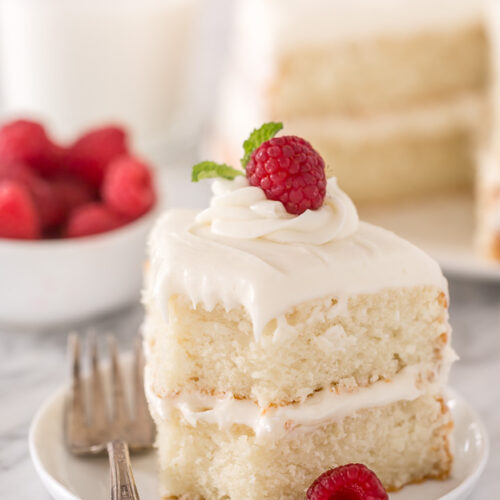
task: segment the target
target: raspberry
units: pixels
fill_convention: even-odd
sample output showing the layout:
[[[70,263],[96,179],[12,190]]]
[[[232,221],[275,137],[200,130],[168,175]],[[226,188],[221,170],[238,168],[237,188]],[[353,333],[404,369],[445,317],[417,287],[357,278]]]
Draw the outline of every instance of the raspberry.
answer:
[[[15,162],[0,162],[0,180],[10,180],[18,183],[28,190],[32,198],[39,216],[41,226],[45,229],[53,228],[64,220],[65,215],[64,206],[58,199],[50,183],[46,180],[38,176],[23,163]]]
[[[59,167],[59,156],[60,148],[51,142],[42,126],[36,122],[25,120],[18,120],[7,123],[0,128],[0,161],[21,162],[25,163],[43,175],[52,175]]]
[[[294,136],[282,136],[270,139],[259,146],[252,154],[246,168],[247,177],[251,185],[262,187],[268,199],[281,201],[289,213],[298,215],[308,209],[317,210],[323,203],[326,192],[326,179],[324,169],[324,161],[308,142],[301,138]]]
[[[87,182],[92,186],[99,188],[104,178],[106,169],[110,162],[116,158],[127,153],[127,138],[124,130],[118,127],[110,126],[94,130],[80,137],[66,152],[64,160],[66,166],[68,170],[81,179]]]
[[[307,500],[388,500],[388,496],[382,484],[375,473],[362,464],[349,464],[329,470],[318,477],[308,489],[306,497]]]
[[[19,182],[25,186],[29,186],[32,181],[35,177],[35,173],[25,164],[21,162],[17,161],[9,160],[0,160],[0,180],[10,180]]]
[[[64,205],[57,197],[52,185],[44,179],[35,177],[28,187],[33,199],[38,212],[41,224],[43,229],[51,229],[60,224],[64,221],[66,214]]]
[[[66,236],[71,238],[87,236],[110,231],[119,227],[126,223],[125,219],[108,207],[101,203],[96,202],[83,205],[74,210],[69,219],[66,230]]]
[[[130,157],[121,157],[110,165],[103,184],[102,193],[102,197],[108,205],[118,212],[130,218],[136,218],[149,211],[155,202],[155,193],[151,173],[147,165],[137,159]]]
[[[40,235],[40,229],[37,215],[34,204],[27,189],[21,184],[14,181],[5,180],[0,182],[0,238],[27,239],[37,239]]]
[[[68,177],[59,177],[52,180],[52,187],[55,197],[63,206],[67,215],[79,206],[93,201],[96,197],[96,195],[88,185],[82,181]]]

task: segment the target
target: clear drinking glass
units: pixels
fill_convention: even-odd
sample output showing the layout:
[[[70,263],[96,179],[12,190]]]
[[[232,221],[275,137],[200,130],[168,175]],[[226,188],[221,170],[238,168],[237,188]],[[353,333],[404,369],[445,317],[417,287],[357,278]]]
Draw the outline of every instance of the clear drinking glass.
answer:
[[[194,50],[198,29],[201,0],[1,0],[0,27],[0,44],[2,51],[3,109],[9,115],[27,115],[42,119],[62,140],[72,138],[83,130],[99,123],[112,121],[122,123],[128,127],[139,146],[149,151],[156,151],[170,144],[185,140],[197,132],[201,117],[197,114],[196,75]]]

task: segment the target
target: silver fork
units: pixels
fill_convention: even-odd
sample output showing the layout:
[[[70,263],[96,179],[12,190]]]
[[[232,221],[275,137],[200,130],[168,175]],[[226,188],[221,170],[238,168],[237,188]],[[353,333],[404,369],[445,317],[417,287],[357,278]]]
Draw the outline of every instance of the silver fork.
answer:
[[[73,454],[84,456],[104,454],[107,449],[111,471],[111,500],[140,500],[131,467],[129,449],[133,452],[147,449],[152,446],[155,434],[154,424],[149,413],[144,393],[143,378],[144,362],[140,339],[137,339],[134,349],[133,384],[133,412],[128,404],[118,357],[118,351],[115,337],[107,336],[111,362],[110,372],[111,378],[110,398],[106,398],[106,393],[99,361],[97,340],[95,335],[89,335],[88,340],[91,372],[86,384],[82,377],[81,362],[81,344],[77,334],[71,334],[68,340],[68,349],[71,362],[72,381],[64,412],[64,429],[66,445]]]

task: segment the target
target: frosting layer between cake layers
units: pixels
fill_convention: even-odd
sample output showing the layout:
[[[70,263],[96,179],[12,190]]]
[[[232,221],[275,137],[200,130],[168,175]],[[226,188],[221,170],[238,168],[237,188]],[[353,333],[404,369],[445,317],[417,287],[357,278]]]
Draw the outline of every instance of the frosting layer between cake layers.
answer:
[[[399,136],[431,134],[460,129],[475,130],[484,120],[485,105],[484,98],[476,92],[469,90],[440,101],[381,112],[356,115],[329,113],[323,116],[302,116],[287,120],[287,129],[309,138],[313,142],[314,138],[320,137],[331,138],[335,140],[355,143],[387,139]],[[239,145],[240,139],[252,128],[252,124],[263,122],[271,116],[267,102],[258,86],[249,85],[244,78],[234,78],[227,81],[224,88],[225,103],[221,108],[218,133],[223,141],[228,141],[230,145]]]
[[[240,0],[237,26],[240,33],[251,32],[259,25],[263,45],[269,47],[271,43],[278,50],[283,50],[317,44],[372,36],[405,35],[421,31],[447,28],[468,23],[481,22],[485,3],[481,0],[416,0],[379,0],[375,1],[359,0],[309,0],[306,6],[302,0]],[[255,36],[250,35],[252,40],[256,40]]]
[[[383,289],[427,285],[434,286],[447,293],[447,284],[437,263],[421,250],[390,232],[378,227],[358,221],[356,210],[349,198],[337,187],[334,178],[328,181],[327,197],[323,208],[293,217],[280,208],[281,204],[264,199],[242,179],[235,182],[216,182],[211,207],[202,213],[188,210],[176,210],[166,213],[157,223],[150,241],[151,266],[145,300],[154,300],[166,318],[168,297],[178,294],[186,295],[195,307],[199,303],[211,311],[219,302],[228,310],[243,306],[250,315],[257,341],[268,322],[281,316],[295,306],[303,302],[330,296],[346,302],[349,296],[366,293],[375,293]]]
[[[215,425],[222,429],[237,425],[244,425],[250,427],[258,438],[270,438],[277,439],[292,429],[314,427],[336,420],[340,420],[360,410],[387,405],[400,401],[412,401],[424,394],[432,394],[440,397],[446,385],[450,367],[456,356],[452,348],[448,345],[444,352],[443,360],[438,364],[419,364],[406,367],[392,380],[380,380],[367,387],[358,389],[350,393],[337,393],[333,390],[324,389],[299,402],[275,407],[263,408],[253,401],[235,399],[231,394],[221,397],[198,393],[182,393],[174,397],[158,397],[151,389],[150,376],[147,369],[145,383],[147,398],[155,414],[161,419],[168,420],[173,411],[178,410],[189,425],[196,426],[199,421]]]

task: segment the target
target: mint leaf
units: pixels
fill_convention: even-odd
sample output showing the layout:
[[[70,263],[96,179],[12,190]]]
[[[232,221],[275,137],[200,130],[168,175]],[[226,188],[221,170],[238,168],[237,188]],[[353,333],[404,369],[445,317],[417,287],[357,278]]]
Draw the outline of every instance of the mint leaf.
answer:
[[[283,124],[280,122],[271,122],[263,124],[259,129],[254,129],[247,140],[243,143],[244,155],[240,162],[245,169],[254,150],[258,148],[261,144],[275,136],[279,131],[283,129]]]
[[[203,161],[193,166],[192,171],[192,182],[197,182],[203,179],[210,178],[221,177],[225,179],[232,180],[236,177],[241,175],[245,175],[243,171],[235,169],[227,164],[221,164],[210,161]]]

